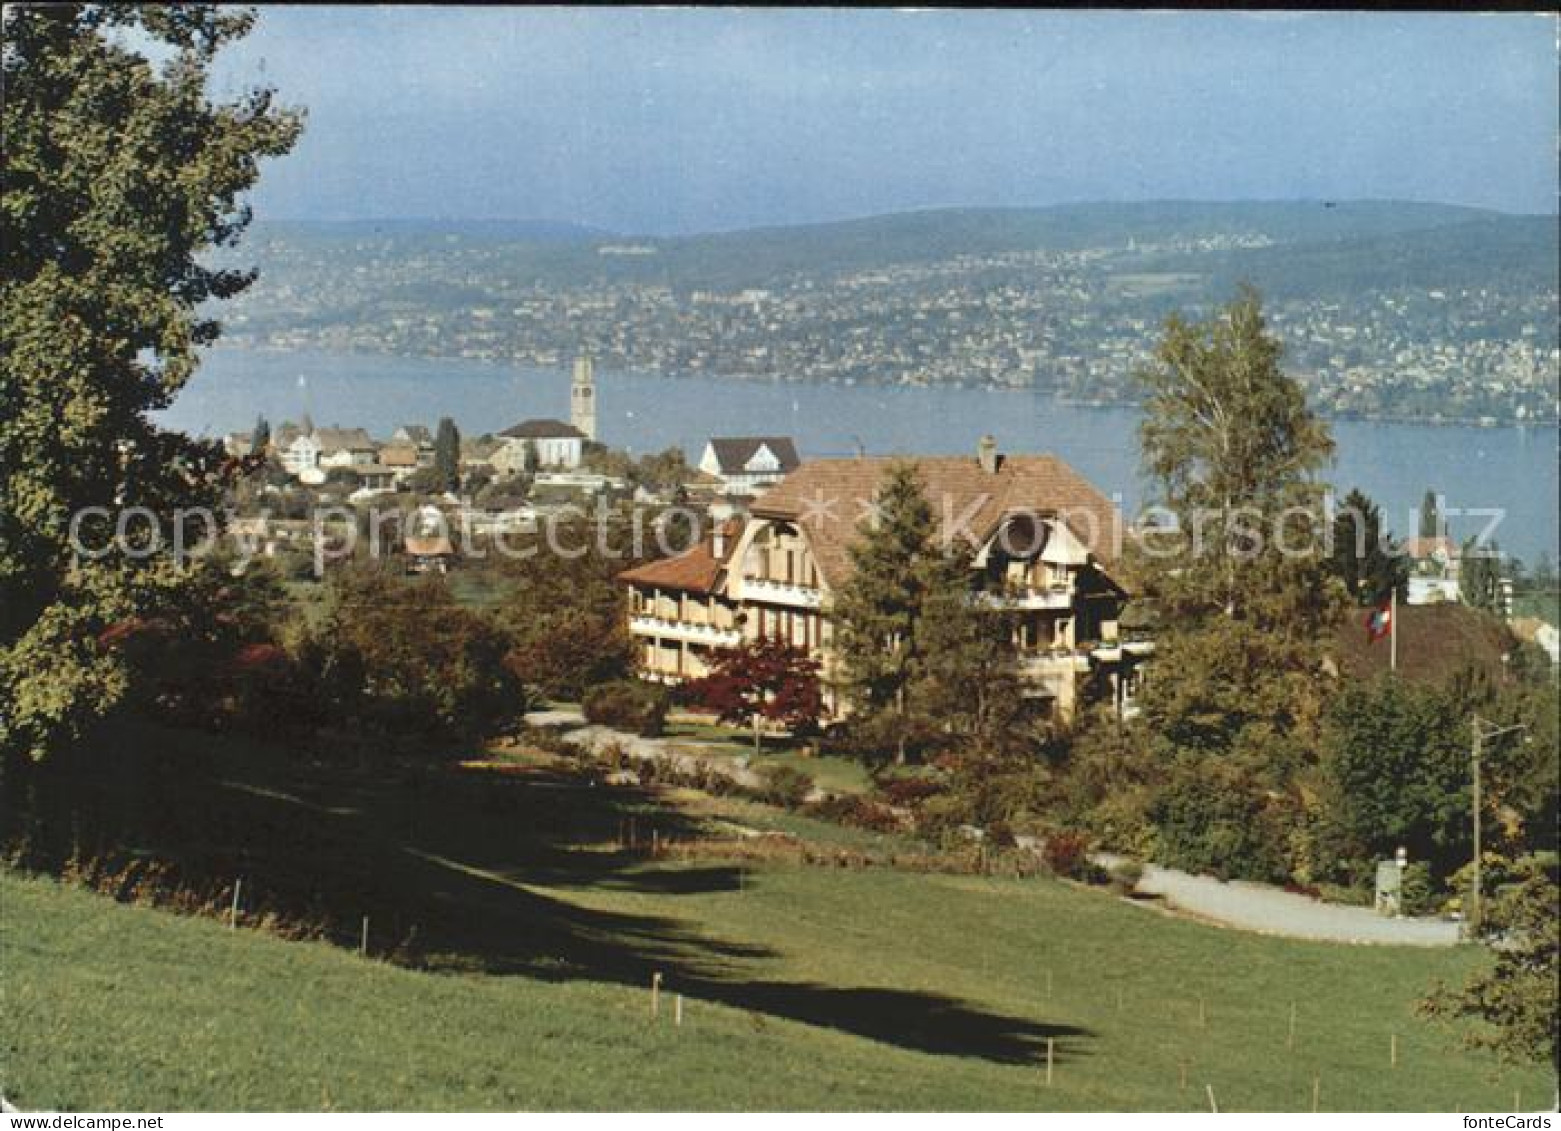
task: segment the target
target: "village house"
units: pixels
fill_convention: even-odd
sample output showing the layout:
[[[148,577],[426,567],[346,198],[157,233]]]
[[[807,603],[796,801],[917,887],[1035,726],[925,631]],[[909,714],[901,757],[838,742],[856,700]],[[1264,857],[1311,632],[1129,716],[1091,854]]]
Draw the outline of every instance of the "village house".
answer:
[[[975,457],[923,457],[913,459],[944,538],[965,538],[972,552],[971,599],[1014,617],[1013,641],[1027,692],[1057,718],[1070,718],[1088,701],[1106,701],[1123,715],[1133,714],[1143,664],[1154,646],[1122,632],[1120,618],[1129,596],[1114,577],[1124,520],[1110,501],[1062,461],[1047,455],[1001,456],[987,437]],[[689,552],[620,573],[629,591],[628,628],[636,643],[642,676],[671,684],[707,674],[714,654],[759,637],[780,637],[820,659],[827,683],[832,671],[831,595],[851,577],[850,545],[860,534],[892,459],[866,457],[808,461],[757,500],[748,516],[721,524]],[[825,701],[838,710],[832,690]]]
[[[435,460],[435,444],[433,435],[426,426],[413,424],[400,426],[392,435],[390,444],[413,451],[414,466],[420,467],[432,466]]]
[[[1412,537],[1406,540],[1403,549],[1411,564],[1407,585],[1406,602],[1411,605],[1454,603],[1460,601],[1460,549],[1457,543],[1446,535]]]
[[[788,437],[730,437],[709,439],[698,464],[699,471],[719,480],[726,494],[737,496],[754,496],[777,483],[798,467],[800,463],[793,441]]]
[[[585,435],[578,427],[552,419],[535,419],[522,422],[498,434],[503,444],[491,457],[490,461],[496,470],[509,474],[527,471],[538,467],[571,470],[578,467],[582,460]]]

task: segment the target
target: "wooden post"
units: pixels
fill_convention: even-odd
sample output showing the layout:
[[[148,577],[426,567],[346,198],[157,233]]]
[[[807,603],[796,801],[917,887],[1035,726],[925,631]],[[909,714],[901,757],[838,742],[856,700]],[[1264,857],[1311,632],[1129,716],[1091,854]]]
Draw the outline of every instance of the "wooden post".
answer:
[[[237,916],[240,903],[240,896],[242,879],[238,877],[235,881],[233,891],[230,912],[230,929],[236,929]]]
[[[1295,1042],[1297,1019],[1297,1004],[1293,1001],[1290,1006],[1289,1025],[1287,1039],[1287,1049],[1293,1050]]]
[[[1198,1001],[1198,1021],[1199,1027],[1207,1028],[1207,1018],[1205,998],[1199,994]]]
[[[680,993],[675,996],[674,1020],[677,1027],[681,1027],[683,1015],[683,995]]]
[[[1311,1112],[1315,1114],[1319,1111],[1320,1093],[1320,1075],[1314,1076],[1312,1091],[1312,1099]]]
[[[1211,1113],[1217,1114],[1219,1111],[1214,1091],[1211,1084],[1206,1084],[1206,1091],[1210,1106]]]
[[[1184,1092],[1187,1088],[1188,1084],[1187,1078],[1188,1074],[1188,1066],[1187,1061],[1183,1060],[1179,1062],[1179,1089]]]
[[[1048,1088],[1052,1086],[1053,1080],[1054,1052],[1054,1038],[1048,1037],[1046,1043],[1046,1074],[1045,1081]]]
[[[1396,1068],[1398,1063],[1398,1038],[1396,1032],[1390,1035],[1390,1066]]]
[[[1045,972],[1046,992],[1046,996],[1049,1001],[1053,997],[1053,977],[1051,969],[1049,967]]]
[[[653,857],[659,856],[660,849],[659,834],[659,830],[653,828],[652,833],[652,840],[651,853]]]
[[[367,952],[369,925],[369,917],[365,914],[362,919],[362,925],[360,941],[360,955],[367,957]]]
[[[659,1016],[659,995],[662,982],[662,974],[658,972],[652,974],[651,985],[651,1014],[653,1018]]]
[[[1119,1012],[1124,1008],[1124,993],[1120,986],[1118,986],[1116,994],[1116,1005]]]

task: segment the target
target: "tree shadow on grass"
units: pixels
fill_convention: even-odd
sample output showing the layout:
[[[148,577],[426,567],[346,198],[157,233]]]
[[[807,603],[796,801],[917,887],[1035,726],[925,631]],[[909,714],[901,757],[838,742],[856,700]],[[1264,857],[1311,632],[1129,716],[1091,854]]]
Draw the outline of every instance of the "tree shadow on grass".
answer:
[[[943,995],[883,987],[826,985],[769,978],[764,967],[784,957],[766,945],[711,937],[684,918],[583,907],[539,888],[615,891],[668,898],[739,889],[738,869],[722,865],[654,867],[618,841],[697,837],[698,824],[639,790],[609,789],[564,769],[497,775],[423,763],[361,767],[288,756],[276,750],[189,732],[130,728],[103,747],[34,767],[7,766],[0,838],[33,866],[62,872],[72,858],[155,863],[189,891],[218,894],[207,907],[221,907],[234,879],[242,878],[242,907],[252,922],[264,915],[314,924],[325,937],[356,948],[367,928],[371,952],[415,966],[559,980],[584,979],[646,988],[661,973],[666,990],[932,1054],[1010,1063],[1036,1063],[1048,1038],[1067,1038],[1075,1056],[1088,1031],[1000,1014]],[[114,890],[123,899],[145,894],[126,882]]]

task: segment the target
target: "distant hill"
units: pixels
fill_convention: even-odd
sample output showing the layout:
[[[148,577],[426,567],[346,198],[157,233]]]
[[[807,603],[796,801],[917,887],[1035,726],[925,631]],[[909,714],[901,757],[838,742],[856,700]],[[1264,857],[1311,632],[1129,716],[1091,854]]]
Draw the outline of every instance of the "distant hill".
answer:
[[[1400,236],[1402,248],[1415,248],[1424,233],[1482,222],[1500,236],[1501,254],[1522,253],[1538,218],[1512,216],[1468,207],[1408,202],[1311,202],[1166,202],[1073,204],[1036,208],[958,208],[925,210],[828,223],[759,228],[684,237],[621,236],[582,226],[538,221],[376,221],[256,224],[255,237],[259,245],[379,237],[408,248],[440,240],[505,245],[509,263],[519,274],[568,285],[592,281],[654,281],[687,288],[761,287],[795,275],[828,275],[894,265],[1031,251],[1066,251],[1230,237],[1260,237],[1282,246],[1315,245],[1319,259],[1349,259],[1357,246],[1365,262],[1383,254],[1372,242]],[[1435,241],[1419,254],[1420,260],[1458,251],[1459,239]],[[1228,261],[1234,271],[1248,261],[1238,257]],[[1253,270],[1268,270],[1267,261],[1255,259]],[[639,254],[612,254],[628,245]]]
[[[1269,297],[1310,299],[1332,292],[1406,288],[1451,290],[1498,285],[1540,292],[1555,292],[1561,285],[1561,263],[1556,256],[1561,227],[1556,217],[1488,215],[1426,228],[1356,233],[1352,238],[1338,237],[1192,256],[1168,256],[1154,262],[1152,270],[1203,272],[1212,294],[1227,295],[1240,280],[1250,281]]]
[[[577,223],[542,219],[501,219],[449,220],[426,218],[396,218],[341,221],[312,221],[294,220],[257,222],[254,228],[256,236],[265,239],[359,240],[376,237],[392,240],[437,240],[452,236],[464,240],[554,244],[588,242],[612,237],[613,233],[605,229]]]

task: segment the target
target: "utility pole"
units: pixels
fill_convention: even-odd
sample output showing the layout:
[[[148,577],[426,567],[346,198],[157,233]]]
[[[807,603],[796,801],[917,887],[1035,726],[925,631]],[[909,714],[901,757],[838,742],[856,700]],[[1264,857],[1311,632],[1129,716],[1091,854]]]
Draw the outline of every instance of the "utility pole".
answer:
[[[1470,940],[1478,939],[1483,917],[1482,858],[1482,769],[1481,765],[1484,743],[1510,733],[1529,731],[1526,724],[1517,724],[1501,727],[1492,726],[1475,714],[1471,719],[1472,740],[1471,753],[1473,854],[1470,900],[1466,922]]]

